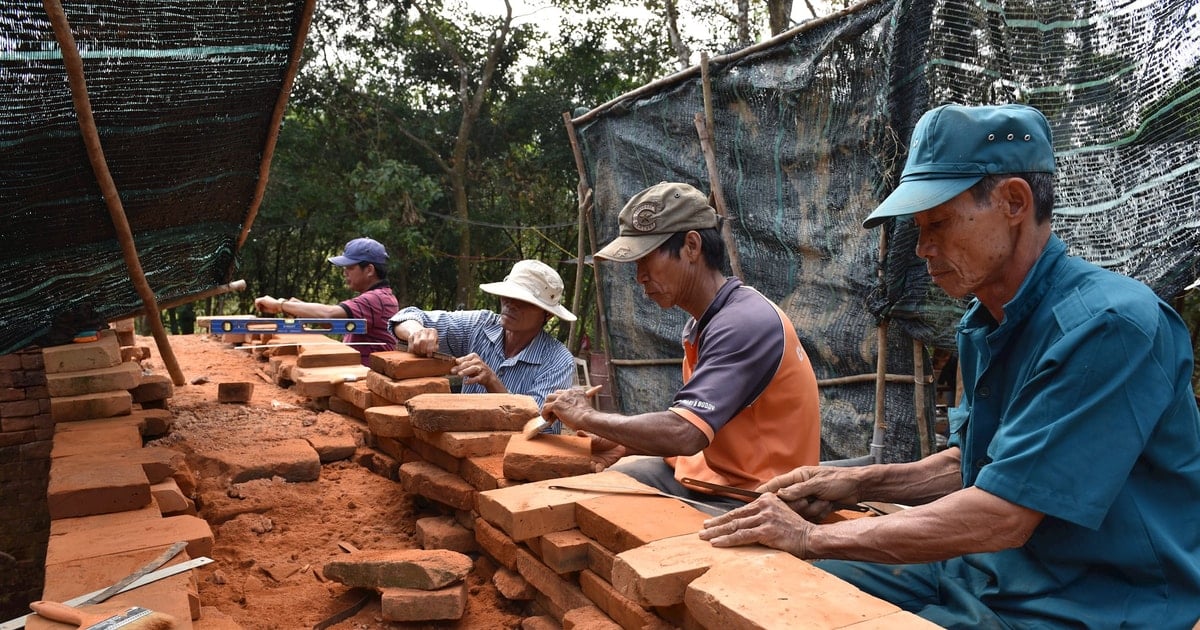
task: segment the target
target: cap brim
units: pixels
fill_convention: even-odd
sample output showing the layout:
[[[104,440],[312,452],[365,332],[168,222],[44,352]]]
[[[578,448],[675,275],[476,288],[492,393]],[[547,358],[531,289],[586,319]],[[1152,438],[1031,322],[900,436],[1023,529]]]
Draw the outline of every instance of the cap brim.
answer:
[[[515,284],[503,281],[499,282],[481,284],[479,288],[485,292],[502,297],[507,297],[531,304],[565,321],[571,322],[577,320],[576,316],[560,304],[554,305],[545,304],[537,299],[534,295],[524,288]]]
[[[863,228],[872,229],[890,218],[923,212],[948,201],[968,189],[983,178],[981,176],[940,179],[918,179],[903,181],[863,222]]]
[[[667,241],[674,234],[649,234],[636,236],[620,236],[595,253],[593,257],[620,262],[628,262],[635,261],[648,254]]]
[[[344,267],[358,264],[359,261],[344,256],[340,255],[326,259],[335,266]]]

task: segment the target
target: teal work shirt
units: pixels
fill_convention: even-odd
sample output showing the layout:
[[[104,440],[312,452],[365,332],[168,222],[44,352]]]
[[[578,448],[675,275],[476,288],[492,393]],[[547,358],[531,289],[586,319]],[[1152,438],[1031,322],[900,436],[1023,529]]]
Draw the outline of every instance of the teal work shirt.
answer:
[[[980,599],[1003,617],[1026,627],[1065,626],[1147,628],[1190,628],[1200,616],[1200,419],[1190,382],[1194,362],[1187,328],[1175,312],[1142,283],[1067,255],[1064,242],[1054,235],[998,323],[976,300],[959,324],[958,341],[964,388],[962,404],[951,413],[951,444],[961,447],[963,483],[1046,515],[1027,543],[1020,548],[956,558],[986,576]]]

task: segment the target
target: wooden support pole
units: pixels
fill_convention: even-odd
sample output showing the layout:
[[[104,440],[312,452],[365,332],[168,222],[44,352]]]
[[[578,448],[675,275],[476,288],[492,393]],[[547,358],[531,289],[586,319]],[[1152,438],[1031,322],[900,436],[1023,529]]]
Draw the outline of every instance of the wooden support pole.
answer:
[[[90,103],[81,58],[60,0],[42,0],[60,47],[72,97],[89,160],[108,209],[131,281],[143,302],[149,324],[165,366],[175,385],[182,386],[185,382],[184,376],[174,355],[161,319],[155,296],[144,275],[130,226],[117,189],[106,162]]]
[[[925,349],[924,345],[919,339],[913,339],[914,381],[914,396],[915,418],[920,444],[921,457],[925,458],[932,454],[933,449],[926,411],[926,387],[924,375]]]
[[[572,312],[578,316],[582,300],[582,286],[584,274],[585,258],[587,254],[585,250],[585,236],[586,224],[589,220],[591,201],[584,163],[578,144],[577,139],[569,113],[563,111],[562,116],[572,150],[578,175],[577,196],[578,209],[577,220],[577,260],[574,289],[572,301]],[[577,352],[578,332],[579,319],[570,323],[567,347],[573,352]]]
[[[879,324],[877,332],[877,373],[875,385],[875,424],[870,446],[870,454],[874,463],[882,463],[883,451],[887,425],[885,411],[886,392],[887,334],[890,320],[885,317]],[[880,229],[879,266],[878,274],[882,282],[888,247],[888,233],[886,229]]]
[[[715,156],[712,99],[707,53],[703,53],[701,65],[702,75],[702,86],[704,101],[704,115],[696,114],[694,121],[705,160],[711,192],[716,210],[722,221],[720,232],[728,253],[732,274],[740,279],[744,279],[737,248],[733,236],[727,207],[724,198]]]
[[[316,0],[306,0],[292,47],[288,65],[272,115],[268,134],[259,167],[259,173],[253,197],[234,251],[239,252],[247,238],[261,203],[269,177],[269,170],[286,106],[303,51]],[[232,264],[229,273],[232,274],[233,269]]]

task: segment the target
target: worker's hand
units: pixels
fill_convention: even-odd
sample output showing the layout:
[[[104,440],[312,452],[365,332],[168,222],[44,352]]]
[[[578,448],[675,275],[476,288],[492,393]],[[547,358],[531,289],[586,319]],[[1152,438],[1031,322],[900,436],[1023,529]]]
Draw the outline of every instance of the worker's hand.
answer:
[[[271,314],[280,312],[282,300],[266,295],[255,299],[254,304],[255,309],[260,312]]]
[[[421,356],[431,357],[438,349],[438,333],[436,329],[423,327],[411,333],[407,340],[409,352]]]
[[[482,359],[477,353],[471,353],[456,360],[456,365],[451,368],[451,374],[462,376],[464,384],[481,384],[491,393],[502,393],[506,390],[492,369]]]
[[[859,501],[859,488],[856,479],[849,473],[850,469],[836,466],[807,466],[794,469],[759,486],[756,490],[766,493],[774,493],[794,511],[813,523],[821,523],[828,514],[834,510],[834,503],[844,503],[853,504]]]
[[[583,428],[579,426],[580,418],[585,414],[593,409],[590,399],[594,392],[589,395],[589,391],[581,387],[575,387],[568,389],[561,389],[547,395],[542,407],[542,417],[551,421],[557,419],[562,421],[564,425],[577,430]]]
[[[628,454],[626,447],[614,441],[582,431],[577,431],[576,435],[591,438],[590,447],[592,459],[592,468],[594,472],[600,472],[606,469]]]
[[[768,493],[762,495],[747,505],[705,521],[699,535],[702,540],[707,540],[717,547],[728,547],[752,544],[760,544],[785,551],[803,559],[808,556],[808,543],[810,534],[815,525],[805,520],[774,494]]]

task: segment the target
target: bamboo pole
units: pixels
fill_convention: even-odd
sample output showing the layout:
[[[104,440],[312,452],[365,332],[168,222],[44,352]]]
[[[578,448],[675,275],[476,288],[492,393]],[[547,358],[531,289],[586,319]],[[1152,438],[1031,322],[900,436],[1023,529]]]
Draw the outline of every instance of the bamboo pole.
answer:
[[[129,223],[117,189],[107,165],[89,98],[80,55],[60,0],[42,0],[60,47],[72,97],[89,160],[109,212],[130,278],[145,307],[148,321],[164,364],[175,385],[182,386],[185,380],[167,337],[153,291],[146,280]]]
[[[882,463],[885,436],[887,427],[885,411],[886,388],[887,336],[890,320],[885,317],[879,324],[877,334],[877,375],[875,385],[875,425],[869,449],[872,460],[876,463]],[[879,267],[878,274],[882,282],[888,247],[888,232],[883,228],[880,232],[879,259]]]
[[[577,260],[574,290],[572,300],[572,312],[578,316],[582,298],[582,285],[584,273],[585,245],[585,233],[588,210],[591,200],[584,201],[590,192],[587,183],[585,168],[570,115],[564,111],[562,115],[572,149],[578,176],[577,195],[578,211],[577,224]],[[578,328],[579,319],[570,323],[569,330],[568,347],[573,352],[577,352]]]
[[[159,310],[167,309],[198,301],[204,299],[233,292],[239,292],[244,290],[247,286],[245,280],[239,280],[226,284],[217,286],[198,294],[176,299],[158,304]],[[133,314],[143,314],[140,309]]]
[[[874,383],[879,379],[879,375],[876,371],[875,373],[845,376],[818,380],[816,384],[820,387],[862,383]],[[898,383],[911,384],[918,383],[927,385],[933,382],[932,378],[927,376],[923,377],[919,380],[914,376],[901,374],[890,374],[884,374],[884,381],[891,383]]]
[[[714,123],[711,86],[708,70],[708,54],[703,52],[701,65],[702,75],[702,88],[704,104],[704,115],[696,114],[694,121],[705,160],[712,195],[716,211],[721,218],[720,234],[727,248],[732,274],[740,279],[744,279],[740,263],[740,259],[733,236],[728,210],[724,198],[715,156],[714,141]]]
[[[598,262],[594,261],[592,267],[593,275],[594,295],[597,311],[597,327],[603,343],[606,366],[614,404],[620,409],[619,389],[616,385],[616,375],[613,369],[614,363],[611,359],[611,339],[609,335],[602,286],[600,279]],[[584,163],[576,135],[575,126],[568,114],[564,112],[564,121],[581,180],[586,181],[586,174],[583,168]],[[587,229],[589,251],[596,251],[596,242],[594,227],[591,215],[591,209],[595,206],[589,205],[585,212],[584,223]]]
[[[919,339],[913,339],[914,378],[914,396],[915,416],[920,443],[921,458],[925,458],[932,454],[933,446],[927,422],[925,395],[924,373],[925,350],[924,345]]]
[[[316,0],[306,0],[302,12],[290,55],[289,62],[271,118],[268,136],[264,147],[254,194],[234,251],[240,251],[247,238],[261,204],[269,177],[269,170],[286,106],[304,47]],[[231,264],[229,275],[234,271]]]

